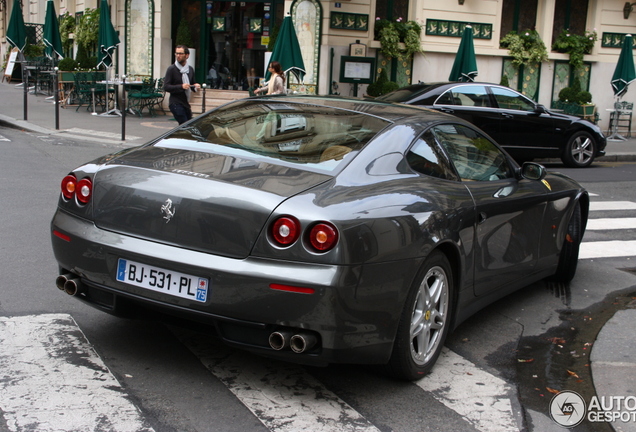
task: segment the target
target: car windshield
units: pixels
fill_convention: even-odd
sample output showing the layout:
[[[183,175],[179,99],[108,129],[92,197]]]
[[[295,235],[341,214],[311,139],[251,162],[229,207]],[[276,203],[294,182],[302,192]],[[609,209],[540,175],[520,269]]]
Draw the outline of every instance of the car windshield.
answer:
[[[377,97],[376,100],[391,102],[402,102],[411,100],[429,90],[434,85],[423,85],[419,84],[405,87],[394,91],[382,96]]]
[[[364,113],[317,104],[298,103],[286,101],[252,99],[229,104],[177,129],[153,145],[168,148],[186,148],[193,151],[214,152],[240,157],[251,157],[258,156],[276,159],[286,163],[301,164],[323,171],[333,171],[356,155],[368,141],[389,124],[386,120]]]

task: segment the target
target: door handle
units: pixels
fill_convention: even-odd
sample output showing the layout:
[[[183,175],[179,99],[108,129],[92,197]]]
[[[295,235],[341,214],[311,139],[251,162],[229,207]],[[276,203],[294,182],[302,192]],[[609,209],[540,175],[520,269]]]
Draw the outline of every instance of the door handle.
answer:
[[[501,114],[504,118],[513,119],[514,117],[513,115],[506,113],[501,113]]]
[[[487,217],[487,215],[483,212],[479,212],[478,216],[478,220],[477,223],[480,224],[484,223],[486,221]]]
[[[453,114],[454,112],[454,110],[449,108],[440,108],[441,111],[445,113]]]

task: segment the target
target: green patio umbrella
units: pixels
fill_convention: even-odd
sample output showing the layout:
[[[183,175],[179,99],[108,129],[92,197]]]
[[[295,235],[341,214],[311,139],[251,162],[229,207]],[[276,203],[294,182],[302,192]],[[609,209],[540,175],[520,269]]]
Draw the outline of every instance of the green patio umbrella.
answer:
[[[473,82],[478,73],[477,68],[476,57],[474,49],[473,36],[473,31],[471,26],[466,26],[463,32],[458,51],[449,77],[449,81]]]
[[[300,83],[305,76],[305,68],[298,39],[290,16],[286,16],[284,19],[278,34],[271,56],[270,61],[278,61],[281,65],[282,69],[285,73],[292,72]],[[269,81],[271,74],[268,69],[265,75],[265,81]]]
[[[98,38],[98,62],[97,67],[103,64],[104,66],[108,67],[112,66],[112,59],[114,50],[120,42],[119,38],[114,28],[110,19],[110,15],[107,0],[101,0],[100,7],[99,29]]]
[[[20,0],[14,0],[12,12],[6,33],[6,39],[12,46],[16,47],[21,51],[23,51],[27,44],[27,34],[22,12]]]
[[[633,55],[633,46],[632,35],[628,34],[624,39],[621,52],[612,78],[611,84],[616,97],[620,97],[624,95],[630,83],[636,79],[636,73]]]
[[[55,8],[53,0],[48,0],[47,4],[44,27],[43,30],[43,40],[45,47],[45,53],[48,58],[53,58],[57,60],[64,57],[63,52],[63,48],[59,29],[59,25],[55,10]]]

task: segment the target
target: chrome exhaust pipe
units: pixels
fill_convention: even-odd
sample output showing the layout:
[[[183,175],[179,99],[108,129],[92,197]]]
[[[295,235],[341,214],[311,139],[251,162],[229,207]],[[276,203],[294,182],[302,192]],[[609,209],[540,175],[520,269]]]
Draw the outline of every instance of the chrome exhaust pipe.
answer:
[[[269,344],[271,348],[278,351],[288,348],[290,342],[291,332],[283,331],[277,331],[271,333],[269,337]]]
[[[58,289],[63,290],[64,290],[64,286],[67,281],[72,278],[76,276],[68,272],[68,274],[60,275],[56,278],[56,285]]]
[[[291,337],[290,342],[290,346],[292,350],[296,353],[302,353],[313,348],[317,341],[317,338],[313,335],[305,333],[300,333]]]
[[[76,296],[77,295],[83,291],[83,288],[81,282],[79,278],[76,278],[72,279],[68,279],[64,285],[64,291],[68,294],[72,296]]]

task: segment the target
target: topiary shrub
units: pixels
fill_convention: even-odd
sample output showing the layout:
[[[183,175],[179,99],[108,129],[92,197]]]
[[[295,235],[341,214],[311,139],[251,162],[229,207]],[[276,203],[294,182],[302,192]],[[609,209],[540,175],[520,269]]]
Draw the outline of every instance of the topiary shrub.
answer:
[[[59,61],[58,65],[58,69],[61,71],[74,71],[77,67],[77,63],[74,59],[67,57]]]
[[[387,76],[386,69],[382,69],[380,75],[376,81],[367,87],[367,95],[374,97],[377,97],[398,89],[399,85],[395,82],[389,81]]]

